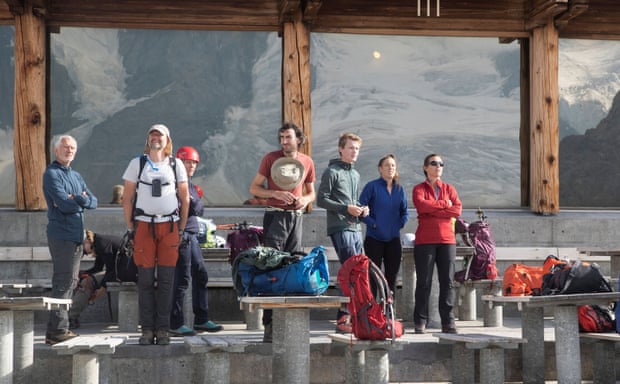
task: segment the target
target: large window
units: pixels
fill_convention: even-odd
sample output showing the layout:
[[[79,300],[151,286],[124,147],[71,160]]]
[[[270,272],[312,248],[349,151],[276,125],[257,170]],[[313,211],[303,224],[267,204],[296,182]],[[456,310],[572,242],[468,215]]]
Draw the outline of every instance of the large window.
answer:
[[[281,121],[281,40],[277,33],[60,28],[60,33],[51,34],[51,134],[71,133],[78,139],[79,149],[74,165],[103,203],[107,203],[129,160],[142,152],[149,125],[162,122],[170,127],[175,148],[190,144],[198,149],[202,160],[194,180],[203,187],[208,206],[237,206],[249,198],[248,188],[263,155],[277,146],[277,130]],[[427,154],[440,153],[446,162],[444,180],[456,186],[466,208],[514,208],[520,205],[520,162],[519,129],[520,122],[519,43],[500,44],[497,39],[311,34],[312,95],[312,150],[318,177],[337,154],[337,135],[347,131],[358,133],[365,140],[357,166],[364,183],[378,177],[377,162],[387,152],[397,155],[401,180],[410,196],[411,187],[423,180],[422,161]],[[620,160],[617,155],[619,122],[612,102],[620,87],[620,43],[614,42],[562,40],[560,46],[560,152],[561,202],[562,207],[618,207],[616,182]],[[0,205],[14,205],[15,169],[13,162],[13,27],[0,27],[0,178]]]

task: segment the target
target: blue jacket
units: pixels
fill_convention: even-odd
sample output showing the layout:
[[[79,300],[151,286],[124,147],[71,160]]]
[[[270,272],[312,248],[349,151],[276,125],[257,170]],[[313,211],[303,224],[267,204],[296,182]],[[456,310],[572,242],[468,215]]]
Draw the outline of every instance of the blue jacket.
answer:
[[[202,216],[204,212],[204,208],[201,202],[201,199],[196,188],[194,184],[190,182],[189,185],[190,202],[188,216],[185,229],[185,232],[189,232],[197,234],[200,230],[200,226],[197,217]]]
[[[367,183],[364,187],[360,196],[360,204],[370,207],[370,214],[361,220],[366,224],[366,236],[369,236],[379,241],[389,241],[400,236],[400,231],[408,221],[407,200],[403,187],[399,184],[393,184],[391,195],[387,189],[387,183],[383,178],[379,178]]]
[[[76,242],[82,244],[84,237],[84,230],[83,213],[84,209],[96,209],[98,200],[87,187],[83,179],[80,174],[71,168],[54,161],[46,169],[43,176],[43,190],[48,209],[47,217],[48,215],[47,236],[57,239]],[[86,197],[81,193],[86,192]],[[69,198],[70,193],[74,198]]]

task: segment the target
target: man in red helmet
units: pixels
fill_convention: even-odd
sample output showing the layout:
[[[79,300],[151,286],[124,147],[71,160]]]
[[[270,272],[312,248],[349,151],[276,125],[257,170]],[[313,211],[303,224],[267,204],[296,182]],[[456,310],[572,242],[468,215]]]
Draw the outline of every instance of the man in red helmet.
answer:
[[[315,191],[314,187],[315,175],[314,162],[310,157],[298,151],[305,140],[305,136],[299,127],[287,121],[278,131],[278,136],[281,149],[270,152],[263,157],[257,173],[251,184],[249,191],[252,195],[260,198],[267,199],[268,206],[265,210],[263,221],[264,238],[263,242],[265,246],[288,252],[302,252],[302,214],[307,205],[315,200]],[[265,310],[263,315],[264,335],[264,342],[272,342],[272,310]]]
[[[201,202],[202,190],[199,186],[192,183],[191,178],[194,174],[200,161],[199,154],[196,149],[190,146],[183,146],[177,150],[176,157],[182,161],[188,176],[190,200],[187,223],[184,230],[183,239],[179,247],[179,256],[176,267],[172,309],[170,320],[170,333],[179,336],[194,335],[198,331],[217,332],[223,330],[222,326],[210,320],[208,316],[208,275],[197,237],[200,227],[197,218],[203,215],[204,208]],[[185,295],[191,279],[192,286],[192,305],[194,316],[194,324],[193,329],[185,325],[183,306]]]

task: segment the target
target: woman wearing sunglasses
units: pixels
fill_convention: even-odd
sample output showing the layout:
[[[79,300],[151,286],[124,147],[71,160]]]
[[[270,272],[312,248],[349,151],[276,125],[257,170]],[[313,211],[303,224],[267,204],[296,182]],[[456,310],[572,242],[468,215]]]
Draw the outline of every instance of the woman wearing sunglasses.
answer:
[[[424,160],[423,171],[427,180],[413,187],[412,200],[418,215],[418,225],[415,236],[414,247],[414,257],[417,279],[415,295],[414,318],[415,333],[424,333],[429,317],[429,302],[434,266],[437,266],[439,285],[439,301],[438,305],[442,326],[442,332],[449,333],[456,333],[453,310],[455,295],[453,288],[456,252],[456,241],[454,229],[454,219],[461,214],[462,206],[456,190],[453,186],[442,181],[441,177],[444,169],[444,162],[439,154],[429,154]]]

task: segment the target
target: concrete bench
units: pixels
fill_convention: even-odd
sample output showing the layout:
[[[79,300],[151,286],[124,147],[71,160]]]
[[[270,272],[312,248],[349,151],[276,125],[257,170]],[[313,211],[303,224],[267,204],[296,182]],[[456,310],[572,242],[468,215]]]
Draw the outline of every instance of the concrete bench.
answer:
[[[468,321],[477,319],[477,303],[482,295],[502,295],[502,278],[492,280],[488,279],[474,280],[467,280],[459,284],[459,297],[458,316],[460,320]],[[500,306],[491,307],[482,305],[483,309],[484,327],[499,327],[503,326],[503,308]]]
[[[433,336],[438,338],[440,344],[452,344],[452,382],[455,384],[469,384],[475,382],[475,350],[480,350],[480,365],[479,369],[480,373],[480,384],[486,384],[502,383],[505,381],[504,368],[504,349],[517,349],[520,343],[526,343],[526,339],[486,334],[462,334],[434,333]]]
[[[90,383],[88,384],[98,384],[100,375],[99,368],[101,360],[101,355],[110,355],[114,353],[117,346],[121,345],[126,341],[126,337],[122,336],[79,336],[54,345],[51,348],[61,355],[72,355],[72,384]],[[107,373],[103,377],[110,377]]]
[[[137,332],[139,323],[139,314],[138,293],[137,284],[133,282],[107,282],[107,292],[118,292],[118,320],[119,330],[122,332]]]
[[[616,359],[615,344],[620,342],[620,334],[613,332],[609,332],[607,333],[580,333],[580,339],[585,342],[595,343],[594,347],[593,366],[593,383],[616,383]]]
[[[202,383],[228,384],[230,381],[230,353],[244,353],[247,345],[245,341],[239,338],[216,336],[186,336],[183,341],[189,349],[191,353],[200,354],[208,353],[208,356],[199,356],[198,363],[202,365],[202,371],[204,375]]]
[[[385,384],[389,383],[389,350],[402,350],[405,343],[407,342],[403,339],[389,340],[360,340],[351,334],[328,334],[329,338],[335,343],[339,343],[345,346],[346,384],[353,384],[362,383]]]

